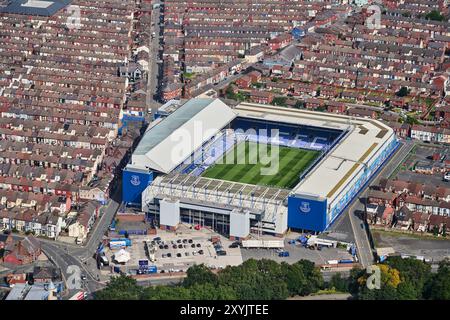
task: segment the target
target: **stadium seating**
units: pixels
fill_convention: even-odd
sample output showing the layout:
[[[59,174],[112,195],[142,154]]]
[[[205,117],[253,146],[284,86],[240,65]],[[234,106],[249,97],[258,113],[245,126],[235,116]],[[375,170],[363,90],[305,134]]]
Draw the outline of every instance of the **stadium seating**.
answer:
[[[188,162],[179,167],[177,171],[186,174],[190,174],[195,176],[199,176],[209,167],[215,163],[220,159],[237,143],[245,140],[253,142],[272,144],[294,148],[299,148],[311,150],[326,151],[332,147],[340,138],[342,132],[338,130],[292,125],[282,124],[237,118],[230,125],[230,129],[223,130],[215,137],[203,145],[201,149],[197,150],[194,154],[194,159],[193,163],[188,163],[192,160],[192,156]],[[276,133],[273,137],[270,133]],[[271,130],[277,130],[273,132]]]

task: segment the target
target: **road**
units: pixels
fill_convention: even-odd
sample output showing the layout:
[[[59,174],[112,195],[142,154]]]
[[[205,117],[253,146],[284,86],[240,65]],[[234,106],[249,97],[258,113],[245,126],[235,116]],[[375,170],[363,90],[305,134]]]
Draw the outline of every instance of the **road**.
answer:
[[[66,298],[71,296],[80,290],[85,290],[89,294],[98,290],[102,288],[105,284],[100,283],[96,277],[90,269],[75,256],[71,254],[69,248],[63,249],[56,244],[51,244],[47,242],[42,242],[42,249],[51,261],[59,268],[60,268],[64,279],[66,282],[66,287],[68,288]],[[69,273],[69,266],[74,266],[78,267],[82,274],[86,275],[86,280],[81,282],[82,288],[70,287],[75,284],[71,280],[72,272]]]
[[[161,54],[159,48],[161,44],[160,35],[162,35],[160,25],[159,25],[162,14],[162,6],[152,11],[151,16],[151,22],[152,24],[150,32],[149,42],[148,46],[150,59],[149,60],[149,65],[147,85],[147,91],[146,100],[147,110],[151,110],[154,115],[158,109],[162,105],[156,100],[156,96],[158,92],[158,88],[159,82],[158,78],[160,73],[160,66],[157,61],[161,59]],[[154,31],[155,37],[152,38],[151,35]],[[158,3],[158,1],[153,1],[152,4]]]
[[[355,243],[358,249],[358,256],[360,264],[365,268],[373,263],[374,258],[371,245],[369,239],[369,232],[367,229],[367,225],[365,221],[365,200],[367,196],[368,186],[355,199],[349,207],[343,214],[349,214],[350,220],[355,239]],[[378,184],[381,178],[385,178],[389,177],[406,157],[412,149],[414,145],[414,141],[402,141],[396,152],[389,161],[371,180],[367,185]]]
[[[114,192],[102,214],[91,232],[86,244],[81,247],[78,251],[73,251],[73,253],[80,257],[81,261],[91,258],[94,254],[113,219],[119,207],[121,200],[121,179],[118,179],[116,186],[117,186]]]

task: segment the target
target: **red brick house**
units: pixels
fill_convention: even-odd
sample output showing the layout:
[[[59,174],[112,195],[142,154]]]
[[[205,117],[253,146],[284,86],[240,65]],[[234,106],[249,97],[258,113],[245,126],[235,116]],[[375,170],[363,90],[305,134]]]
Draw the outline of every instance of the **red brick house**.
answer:
[[[436,117],[440,118],[440,117],[444,119],[445,120],[450,120],[450,105],[446,105],[444,106],[436,109]]]
[[[180,84],[175,83],[171,83],[164,88],[162,94],[162,98],[166,101],[181,97],[182,93],[182,85]]]
[[[426,104],[424,103],[420,103],[416,101],[415,101],[408,104],[408,111],[414,111],[418,112],[423,113],[427,112],[428,108]]]
[[[262,77],[262,74],[258,71],[255,70],[251,72],[246,75],[251,78],[251,82],[254,83],[260,82]]]
[[[450,232],[450,217],[446,216],[436,215],[431,215],[429,219],[428,230],[430,232],[434,232],[434,229],[437,228],[439,234],[440,234],[444,231],[444,227],[447,234],[449,234]]]
[[[249,88],[252,82],[252,80],[250,76],[244,75],[235,81],[237,86],[240,88]]]
[[[368,202],[374,204],[385,205],[389,205],[393,207],[395,207],[396,206],[397,194],[393,192],[385,192],[371,189],[368,193]]]
[[[41,245],[39,241],[35,237],[31,235],[22,240],[15,242],[10,235],[5,243],[5,252],[3,258],[3,262],[18,265],[28,264],[36,261],[41,253]]]
[[[250,95],[250,99],[252,102],[264,104],[268,104],[272,103],[274,97],[273,93],[264,91],[251,91]]]
[[[344,114],[347,108],[345,103],[341,102],[334,101],[330,101],[327,105],[327,111],[331,113]]]
[[[377,114],[376,111],[368,109],[356,108],[352,108],[347,111],[347,112],[349,116],[362,117],[368,117],[373,119],[377,118]]]
[[[268,44],[271,50],[274,51],[278,50],[287,46],[292,40],[292,35],[287,33],[284,33],[274,38],[269,40]]]
[[[311,109],[314,110],[320,107],[324,106],[324,101],[320,99],[314,98],[306,98],[305,101],[305,106],[307,109]]]

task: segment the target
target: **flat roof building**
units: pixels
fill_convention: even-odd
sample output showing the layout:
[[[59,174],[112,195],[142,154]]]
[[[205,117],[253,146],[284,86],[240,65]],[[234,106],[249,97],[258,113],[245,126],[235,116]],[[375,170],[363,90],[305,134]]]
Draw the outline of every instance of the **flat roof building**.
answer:
[[[8,13],[13,14],[28,15],[41,16],[51,16],[60,10],[65,8],[72,3],[72,0],[11,0],[4,8],[0,7],[0,12]]]

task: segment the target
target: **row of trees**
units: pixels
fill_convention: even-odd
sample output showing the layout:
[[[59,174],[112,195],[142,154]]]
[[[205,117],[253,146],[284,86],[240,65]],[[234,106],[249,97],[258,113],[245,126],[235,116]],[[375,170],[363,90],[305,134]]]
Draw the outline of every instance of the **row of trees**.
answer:
[[[187,276],[180,286],[166,286],[144,287],[139,286],[133,278],[125,276],[116,277],[111,280],[106,288],[96,293],[95,298],[101,300],[182,300],[186,299],[213,300],[282,300],[295,295],[306,296],[326,288],[331,292],[350,292],[355,299],[366,300],[406,300],[429,299],[450,299],[450,261],[443,261],[436,272],[432,274],[430,265],[421,261],[411,258],[391,257],[383,263],[378,265],[380,272],[380,289],[370,289],[366,286],[369,275],[365,270],[355,268],[351,272],[349,278],[343,278],[338,274],[332,277],[329,283],[324,283],[322,275],[312,262],[305,260],[301,260],[291,265],[284,262],[280,264],[272,260],[257,260],[251,259],[238,266],[230,266],[217,273],[213,273],[204,265],[197,265],[188,269]]]
[[[332,278],[328,287],[333,287],[337,290],[351,293],[356,299],[367,300],[414,300],[429,299],[446,300],[450,299],[450,261],[442,261],[436,273],[432,273],[430,265],[414,258],[403,259],[400,257],[390,257],[383,264],[379,264],[381,278],[380,285],[380,289],[369,289],[367,286],[367,280],[370,275],[364,270],[360,269],[352,269],[349,279],[344,279],[337,275]]]
[[[142,287],[138,285],[135,279],[127,276],[122,276],[111,279],[106,288],[97,292],[95,298],[101,300],[136,300],[140,299],[153,300],[197,299],[202,300],[281,300],[293,295],[309,295],[323,288],[323,279],[319,269],[311,261],[301,260],[293,264],[288,264],[284,262],[280,264],[272,260],[265,259],[259,260],[250,259],[238,266],[229,266],[215,274],[204,265],[196,265],[188,269],[186,277],[181,285],[171,286]]]

